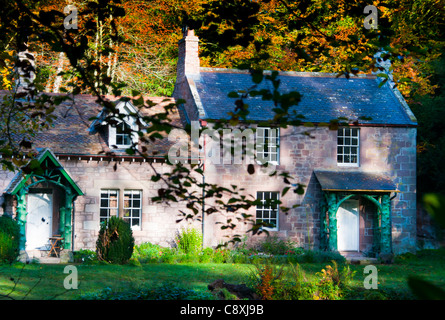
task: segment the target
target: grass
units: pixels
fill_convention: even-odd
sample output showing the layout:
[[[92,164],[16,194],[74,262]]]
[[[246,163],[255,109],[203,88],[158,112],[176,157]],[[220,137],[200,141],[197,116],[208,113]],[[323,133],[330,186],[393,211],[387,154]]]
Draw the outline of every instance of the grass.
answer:
[[[128,290],[128,288],[152,287],[167,283],[173,283],[179,286],[207,293],[207,285],[217,279],[222,278],[227,283],[245,283],[249,274],[253,269],[253,265],[249,264],[215,263],[182,263],[178,264],[156,263],[142,264],[138,266],[132,265],[99,265],[73,264],[77,267],[79,285],[77,290],[64,290],[64,280],[69,274],[64,272],[65,265],[22,264],[17,263],[10,265],[0,265],[0,293],[4,298],[43,300],[50,299],[77,299],[80,295],[99,291],[107,287],[117,290]],[[413,275],[423,278],[445,289],[445,249],[439,250],[424,250],[415,255],[408,254],[397,257],[395,263],[390,265],[377,265],[378,273],[378,290],[364,290],[363,282],[366,276],[363,272],[365,266],[357,265],[350,265],[351,270],[357,271],[350,285],[351,289],[347,299],[383,298],[390,299],[415,299],[407,284],[407,277]],[[300,263],[308,279],[315,279],[317,273],[324,269],[327,263]],[[9,293],[8,298],[3,296]]]

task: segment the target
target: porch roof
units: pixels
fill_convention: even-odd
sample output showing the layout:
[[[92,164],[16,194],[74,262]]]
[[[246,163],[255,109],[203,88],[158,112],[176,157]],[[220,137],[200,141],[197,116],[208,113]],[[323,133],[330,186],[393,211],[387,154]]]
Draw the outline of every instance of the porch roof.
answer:
[[[388,177],[380,173],[363,172],[353,171],[333,171],[315,170],[314,173],[321,186],[323,191],[339,191],[372,192],[399,192],[394,182]]]
[[[35,159],[41,164],[45,159],[49,159],[53,163],[55,168],[59,171],[66,181],[68,186],[70,186],[73,191],[76,195],[83,195],[83,193],[79,187],[68,173],[63,167],[57,159],[57,158],[50,149],[46,148],[44,149],[40,149],[38,154]],[[19,171],[14,177],[11,181],[7,188],[6,187],[5,193],[15,195],[18,191],[20,189],[24,186],[26,182],[31,175],[32,174],[26,174],[22,171]]]

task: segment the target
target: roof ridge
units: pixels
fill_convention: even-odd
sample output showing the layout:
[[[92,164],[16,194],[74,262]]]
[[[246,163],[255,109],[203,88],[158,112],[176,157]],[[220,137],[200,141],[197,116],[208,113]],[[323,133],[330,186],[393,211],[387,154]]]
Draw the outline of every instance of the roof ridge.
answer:
[[[277,71],[279,75],[287,76],[308,77],[316,77],[337,78],[346,78],[346,75],[338,75],[338,73],[319,72],[299,71],[287,71],[267,70],[263,70],[263,74],[267,75]],[[203,72],[227,73],[242,74],[249,74],[251,70],[245,69],[218,68],[212,67],[202,67],[199,69]],[[350,79],[358,78],[365,79],[377,79],[376,75],[370,74],[358,74],[350,77]]]

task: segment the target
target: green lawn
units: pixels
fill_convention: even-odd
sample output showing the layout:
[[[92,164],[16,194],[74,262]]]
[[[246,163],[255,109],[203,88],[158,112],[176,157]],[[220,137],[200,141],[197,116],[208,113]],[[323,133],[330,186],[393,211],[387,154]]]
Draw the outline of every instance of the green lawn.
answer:
[[[9,293],[17,281],[16,289],[6,298],[23,299],[76,299],[82,294],[93,292],[109,287],[115,290],[143,287],[150,287],[169,282],[188,288],[203,291],[207,291],[207,285],[217,279],[221,278],[228,283],[245,283],[250,272],[255,268],[250,264],[217,264],[213,263],[203,264],[166,264],[160,263],[144,264],[140,266],[128,265],[91,265],[75,264],[78,273],[79,287],[73,290],[64,290],[64,279],[69,275],[63,271],[66,265],[18,264],[11,265],[0,265],[0,294],[5,295]],[[410,299],[414,298],[407,285],[407,276],[412,275],[421,277],[445,289],[445,250],[438,251],[425,251],[417,256],[408,255],[397,259],[395,264],[387,265],[377,265],[379,286],[377,290],[390,299]],[[350,265],[351,269],[357,271],[351,284],[352,292],[348,299],[362,299],[372,291],[363,288],[364,273],[364,265]],[[300,265],[308,278],[313,279],[327,264],[305,263]],[[344,267],[339,264],[339,269]]]

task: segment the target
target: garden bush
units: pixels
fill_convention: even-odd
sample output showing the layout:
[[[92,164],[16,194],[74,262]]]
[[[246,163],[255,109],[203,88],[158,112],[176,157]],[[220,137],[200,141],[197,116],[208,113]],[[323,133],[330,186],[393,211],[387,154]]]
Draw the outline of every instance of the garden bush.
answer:
[[[262,252],[266,254],[277,255],[283,255],[294,250],[295,248],[295,243],[289,240],[285,240],[281,239],[276,236],[269,236],[263,241],[259,244],[258,251]]]
[[[97,255],[95,251],[87,249],[83,249],[73,252],[73,259],[75,263],[81,263],[90,264],[95,264],[93,263],[97,262]]]
[[[249,287],[253,288],[260,297],[265,300],[336,300],[340,299],[349,293],[349,285],[355,273],[350,270],[349,266],[344,266],[343,270],[339,271],[336,261],[332,261],[332,265],[328,265],[316,274],[318,278],[309,282],[299,264],[292,264],[286,269],[283,265],[279,266],[269,262],[262,264],[254,264],[254,267],[247,281]]]
[[[136,259],[141,263],[155,263],[160,261],[162,255],[165,250],[159,245],[153,244],[149,242],[146,242],[139,245],[135,245],[133,253],[132,258]]]
[[[176,243],[178,247],[178,249],[187,254],[195,254],[199,253],[202,249],[202,240],[203,242],[202,234],[200,231],[190,226],[186,228],[182,228],[181,232],[177,235],[176,239]]]
[[[122,219],[117,217],[112,217],[107,221],[103,222],[101,226],[96,244],[96,250],[98,261],[104,261],[109,263],[124,264],[128,262],[132,255],[134,246],[134,239],[130,225]]]
[[[19,253],[19,247],[20,233],[19,226],[16,220],[8,216],[4,215],[0,217],[0,263],[3,262],[11,263],[17,260]]]

